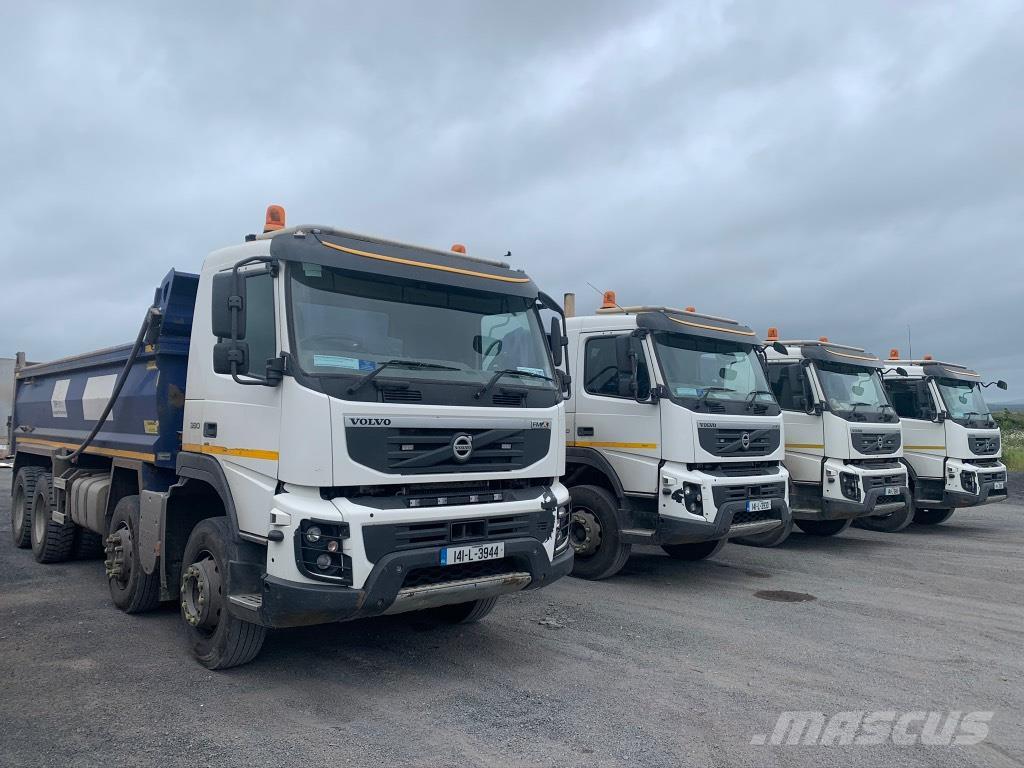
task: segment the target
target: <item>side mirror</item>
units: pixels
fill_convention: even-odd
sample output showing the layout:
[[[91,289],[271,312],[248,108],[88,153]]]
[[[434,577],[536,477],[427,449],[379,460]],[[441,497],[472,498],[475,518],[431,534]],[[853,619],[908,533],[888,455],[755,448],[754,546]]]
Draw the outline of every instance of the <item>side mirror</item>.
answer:
[[[938,423],[943,423],[948,416],[948,412],[943,410],[937,412],[934,420]]]
[[[564,338],[561,323],[559,317],[555,316],[551,318],[549,341],[549,346],[552,356],[552,361],[556,367],[561,366],[563,361],[563,352]]]
[[[784,355],[788,355],[788,348],[780,342],[776,341],[771,344],[772,349],[778,353]]]
[[[902,377],[908,377],[909,375],[906,369],[902,367],[898,367],[895,369],[897,374]]]
[[[475,352],[486,357],[492,353],[497,354],[501,351],[503,344],[502,340],[490,336],[474,335],[472,345]]]
[[[248,346],[245,342],[229,341],[216,342],[213,351],[213,364],[214,372],[220,374],[247,374],[249,370],[249,361]],[[237,368],[233,368],[232,364],[237,364]]]
[[[719,378],[725,381],[731,381],[736,379],[738,375],[736,371],[731,368],[723,367],[719,369]]]
[[[240,340],[245,338],[246,324],[246,312],[245,303],[246,283],[245,279],[239,279],[237,293],[235,289],[233,272],[229,271],[214,275],[212,286],[211,321],[213,334],[220,339],[231,339]],[[237,314],[237,334],[233,335],[232,330],[232,314]]]
[[[1007,382],[1003,380],[999,380],[996,384],[999,389],[1003,390],[1007,390],[1008,386]]]

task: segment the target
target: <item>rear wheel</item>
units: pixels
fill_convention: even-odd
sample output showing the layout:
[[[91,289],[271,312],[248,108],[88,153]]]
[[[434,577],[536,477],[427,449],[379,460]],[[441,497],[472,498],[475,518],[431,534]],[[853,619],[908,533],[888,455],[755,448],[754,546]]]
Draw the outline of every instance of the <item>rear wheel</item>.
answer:
[[[852,519],[832,520],[798,520],[794,522],[803,532],[812,535],[822,537],[834,536],[846,530],[852,523]]]
[[[53,481],[51,473],[44,473],[37,479],[32,505],[31,543],[33,554],[38,563],[54,563],[68,560],[74,540],[75,526],[71,522],[59,523],[51,519],[54,506]]]
[[[473,623],[481,620],[491,612],[498,601],[498,596],[469,602],[442,606],[429,610],[430,615],[446,622],[453,623]]]
[[[788,539],[793,528],[793,520],[789,519],[782,525],[774,529],[761,534],[733,538],[729,539],[734,543],[765,548],[773,547],[778,545]]]
[[[227,595],[224,581],[227,563],[233,559],[240,559],[240,554],[225,517],[203,519],[193,530],[184,551],[180,597],[181,614],[193,656],[204,666],[210,669],[224,669],[244,664],[255,658],[260,651],[266,635],[266,627],[243,620],[231,614],[227,607]]]
[[[900,510],[885,515],[861,517],[852,522],[858,528],[881,532],[899,532],[908,526],[914,520],[914,506],[910,504]]]
[[[570,488],[571,510],[569,537],[574,549],[573,576],[593,580],[608,578],[621,570],[630,555],[631,545],[622,543],[615,500],[606,490],[597,486],[583,485]]]
[[[949,519],[955,510],[951,509],[918,508],[914,511],[913,520],[914,524],[937,525],[943,523]]]
[[[139,529],[139,495],[125,496],[118,501],[108,528],[108,535],[104,543],[107,557],[105,563],[110,594],[115,606],[129,614],[147,612],[155,609],[159,603],[159,573],[145,574],[138,555]]]
[[[727,540],[723,537],[722,539],[700,542],[676,544],[664,544],[660,546],[671,558],[680,560],[691,561],[701,560],[717,554],[725,544]]]
[[[28,548],[31,543],[32,513],[32,505],[38,479],[45,473],[42,467],[29,466],[19,469],[12,487],[11,524],[12,539],[17,548]]]
[[[71,556],[75,559],[83,560],[98,559],[105,555],[105,547],[103,537],[99,534],[83,527],[78,527],[76,532]]]

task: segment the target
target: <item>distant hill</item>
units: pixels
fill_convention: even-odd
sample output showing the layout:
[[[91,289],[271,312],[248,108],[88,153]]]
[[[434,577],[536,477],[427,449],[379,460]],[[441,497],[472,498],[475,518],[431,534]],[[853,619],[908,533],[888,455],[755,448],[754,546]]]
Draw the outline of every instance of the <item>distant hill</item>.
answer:
[[[1024,412],[1024,403],[989,403],[989,406],[993,413],[1000,412],[1004,410],[1008,410],[1012,412]]]

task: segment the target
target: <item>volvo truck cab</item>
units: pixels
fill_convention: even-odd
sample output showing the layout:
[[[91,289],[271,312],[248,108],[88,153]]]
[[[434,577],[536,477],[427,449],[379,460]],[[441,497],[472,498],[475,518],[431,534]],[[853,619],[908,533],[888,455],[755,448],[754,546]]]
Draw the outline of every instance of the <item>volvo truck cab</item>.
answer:
[[[899,416],[887,396],[880,375],[884,362],[862,348],[832,343],[826,336],[815,340],[782,341],[787,352],[783,354],[771,346],[767,350],[767,371],[771,388],[783,411],[786,431],[785,463],[790,475],[790,497],[794,524],[807,534],[830,537],[844,531],[855,519],[876,530],[897,531],[909,524],[912,512],[906,467],[902,464],[902,436]],[[778,339],[778,329],[769,328],[768,340]]]
[[[698,313],[692,308],[619,307],[612,292],[606,292],[603,306],[592,316],[568,317],[569,359],[574,364],[573,397],[568,401],[566,475],[572,502],[570,539],[576,554],[573,575],[591,579],[607,578],[622,569],[634,544],[660,545],[671,557],[692,561],[714,555],[730,537],[775,536],[789,528],[788,474],[783,465],[783,426],[781,412],[768,386],[761,363],[762,343],[752,330],[732,320]]]
[[[949,519],[955,509],[1002,501],[1007,498],[1006,467],[1001,461],[1002,449],[1000,431],[984,399],[983,388],[994,385],[1006,390],[1006,381],[984,382],[978,373],[962,365],[937,361],[930,356],[919,359],[901,359],[897,349],[892,349],[884,382],[890,398],[901,419],[905,438],[904,460],[909,468],[914,505],[913,521],[922,524],[939,524]]]

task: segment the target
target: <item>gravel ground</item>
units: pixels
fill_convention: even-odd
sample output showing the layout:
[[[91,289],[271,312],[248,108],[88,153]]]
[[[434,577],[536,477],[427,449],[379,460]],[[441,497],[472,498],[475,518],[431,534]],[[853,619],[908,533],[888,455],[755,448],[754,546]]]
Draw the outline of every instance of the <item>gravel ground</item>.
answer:
[[[1024,647],[1024,505],[1024,479],[1015,476],[1011,503],[957,512],[947,524],[888,535],[852,529],[837,538],[821,540],[797,534],[775,551],[728,545],[712,562],[676,563],[655,549],[638,550],[619,576],[600,584],[566,578],[549,588],[504,599],[486,621],[469,627],[441,627],[416,618],[396,617],[270,633],[262,655],[250,666],[219,673],[207,672],[188,657],[173,606],[142,617],[123,616],[109,602],[101,563],[95,561],[43,566],[12,546],[8,532],[10,469],[0,469],[0,510],[4,526],[0,549],[0,765],[121,766],[385,765],[390,766],[643,766],[1024,765]],[[751,746],[753,735],[770,732],[783,710],[812,710],[830,714],[857,710],[994,711],[989,737],[976,746]],[[785,602],[762,599],[755,593],[779,590],[814,595],[813,601]]]

